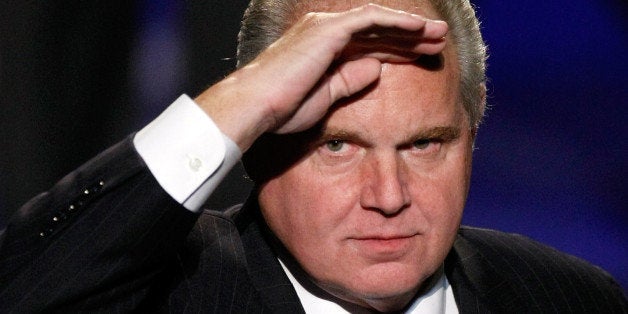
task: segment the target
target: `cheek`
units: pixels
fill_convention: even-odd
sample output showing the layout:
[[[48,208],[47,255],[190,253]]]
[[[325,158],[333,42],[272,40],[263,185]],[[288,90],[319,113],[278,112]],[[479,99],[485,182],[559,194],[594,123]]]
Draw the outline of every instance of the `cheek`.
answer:
[[[260,189],[259,200],[263,215],[271,228],[289,249],[307,248],[311,246],[320,246],[322,240],[331,244],[334,236],[339,232],[343,222],[356,204],[356,195],[353,189],[357,191],[355,181],[349,176],[340,177],[323,175],[317,168],[311,166],[308,162],[304,161],[263,185]]]
[[[448,154],[445,161],[438,166],[427,170],[410,170],[410,180],[409,185],[412,196],[412,200],[416,203],[417,207],[422,209],[422,213],[428,221],[432,229],[444,234],[451,233],[457,228],[460,222],[467,194],[469,181],[470,169],[470,162],[469,155],[466,151],[461,149],[460,151]]]

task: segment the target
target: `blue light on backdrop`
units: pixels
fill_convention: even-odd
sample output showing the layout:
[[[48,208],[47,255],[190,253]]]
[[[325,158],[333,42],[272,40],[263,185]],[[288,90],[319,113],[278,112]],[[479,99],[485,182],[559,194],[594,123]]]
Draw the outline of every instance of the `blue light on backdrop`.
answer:
[[[601,266],[610,272],[627,288],[628,281],[628,152],[626,123],[628,118],[628,7],[625,3],[581,0],[531,1],[476,1],[485,37],[490,47],[489,70],[489,102],[492,107],[478,137],[470,196],[463,223],[524,234]]]

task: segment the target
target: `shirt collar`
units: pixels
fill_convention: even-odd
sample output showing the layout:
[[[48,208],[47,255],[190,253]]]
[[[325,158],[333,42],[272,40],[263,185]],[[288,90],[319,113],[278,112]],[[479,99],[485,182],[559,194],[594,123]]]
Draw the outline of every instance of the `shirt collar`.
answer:
[[[421,314],[426,313],[435,314],[439,313],[446,314],[457,314],[458,311],[453,294],[453,291],[441,267],[439,274],[432,280],[431,287],[424,293],[417,295],[410,305],[404,312],[406,314]],[[314,294],[307,289],[298,281],[287,266],[279,259],[280,264],[293,286],[306,313],[346,314],[350,312],[332,300],[322,298]]]

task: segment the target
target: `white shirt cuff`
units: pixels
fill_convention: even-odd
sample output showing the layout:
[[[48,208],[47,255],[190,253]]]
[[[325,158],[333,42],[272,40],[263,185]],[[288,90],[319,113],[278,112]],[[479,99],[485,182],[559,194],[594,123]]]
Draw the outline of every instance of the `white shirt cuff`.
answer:
[[[208,115],[190,98],[186,95],[182,95],[158,117],[135,135],[134,144],[136,149],[162,188],[172,197],[190,211],[198,212],[202,205],[241,157],[241,152],[236,144],[221,132]]]

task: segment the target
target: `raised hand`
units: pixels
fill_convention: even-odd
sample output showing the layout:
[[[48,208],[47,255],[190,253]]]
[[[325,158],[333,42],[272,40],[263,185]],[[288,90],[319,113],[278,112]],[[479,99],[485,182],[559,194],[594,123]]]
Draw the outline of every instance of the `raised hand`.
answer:
[[[250,63],[207,90],[195,100],[210,115],[221,129],[245,151],[263,132],[291,133],[305,130],[317,123],[327,112],[334,102],[341,98],[355,94],[379,78],[382,62],[406,62],[414,60],[423,54],[436,54],[444,49],[447,26],[445,22],[432,20],[405,12],[370,4],[347,11],[338,13],[308,13],[297,22],[280,38]]]

